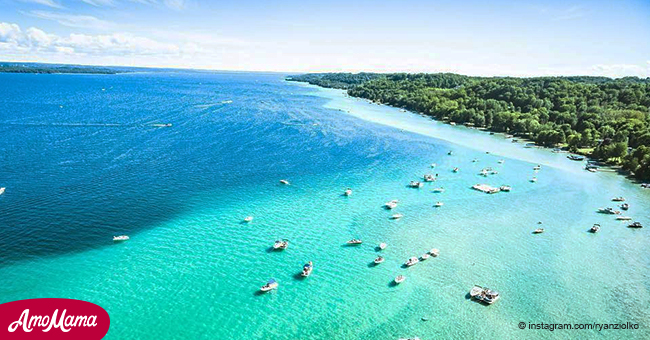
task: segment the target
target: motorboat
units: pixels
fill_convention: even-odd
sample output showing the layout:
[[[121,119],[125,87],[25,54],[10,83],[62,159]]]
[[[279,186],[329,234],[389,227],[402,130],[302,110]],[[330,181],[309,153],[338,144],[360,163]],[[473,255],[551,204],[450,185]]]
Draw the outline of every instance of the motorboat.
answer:
[[[472,162],[474,163],[478,162],[478,159],[473,159]]]
[[[540,234],[544,232],[545,230],[542,228],[538,228],[536,229],[531,233],[536,234]]]
[[[641,223],[639,222],[633,222],[632,224],[628,225],[628,228],[641,228],[643,227]]]
[[[537,165],[534,167],[533,168],[534,171],[538,171],[541,170],[541,165]]]
[[[627,203],[623,203],[620,207],[622,208],[620,209],[627,211],[629,208],[629,204]]]
[[[263,292],[267,292],[278,288],[279,284],[275,279],[271,279],[259,289]]]
[[[429,254],[434,257],[437,257],[439,254],[439,250],[434,248],[429,251]]]
[[[362,244],[362,240],[358,239],[354,239],[347,241],[347,244],[352,245],[357,245]]]
[[[244,220],[244,222],[251,222],[253,221],[253,217],[251,216],[247,216]]]
[[[385,243],[380,243],[378,247],[380,250],[384,250],[387,246],[387,244]]]
[[[347,188],[344,192],[344,196],[350,196],[352,194],[352,190],[351,188]]]
[[[397,200],[393,200],[384,204],[384,207],[388,209],[394,209],[397,205],[398,201]]]
[[[627,221],[632,220],[632,217],[626,216],[618,216],[617,215],[616,220]]]
[[[620,214],[620,212],[619,211],[615,211],[613,208],[609,207],[605,208],[600,208],[596,211],[599,213],[606,214]]]
[[[438,165],[436,163],[432,163],[430,166],[432,168],[434,168]]]
[[[600,225],[598,224],[594,224],[589,230],[589,232],[594,233],[595,233],[599,232],[600,228]]]
[[[511,187],[506,185],[501,186],[499,189],[501,190],[499,191],[509,192],[511,191]]]
[[[126,241],[130,239],[129,236],[125,235],[121,235],[119,236],[113,236],[113,241],[115,242],[119,242]]]
[[[499,293],[486,287],[483,287],[476,285],[470,290],[470,296],[474,299],[484,303],[491,304],[497,301],[500,297]]]
[[[423,183],[418,181],[411,181],[408,186],[411,188],[421,188],[423,185]]]
[[[426,174],[423,176],[423,180],[426,182],[432,182],[436,180],[436,177],[430,174]]]
[[[484,169],[478,174],[485,177],[489,176],[488,175],[488,171]]]
[[[273,249],[276,250],[282,250],[287,249],[287,248],[289,244],[288,240],[284,239],[285,240],[276,240],[273,246]]]
[[[290,184],[288,180],[286,180],[282,179],[281,181],[280,179],[280,183],[285,185],[289,185]]]
[[[5,192],[6,188],[5,187],[1,187],[0,190],[0,195],[1,195]]]
[[[418,263],[419,261],[420,260],[416,257],[411,257],[403,264],[408,267],[409,267],[414,265]]]
[[[390,218],[391,219],[399,219],[403,217],[403,215],[398,213],[397,214],[393,214]]]
[[[625,200],[625,198],[621,196],[620,197],[616,197],[612,198],[612,201],[617,202],[624,202]]]
[[[529,181],[533,183],[537,182],[537,177],[533,177],[533,178]]]
[[[453,153],[454,152],[450,151],[449,150],[448,155],[452,156],[450,155],[453,155]]]
[[[452,170],[454,173],[458,173],[459,172],[459,168],[458,167],[454,167],[456,168],[452,168],[454,169]]]
[[[582,161],[586,158],[584,156],[571,154],[566,156],[568,157],[567,158],[574,161]]]
[[[398,276],[394,279],[394,281],[397,285],[398,284],[402,283],[406,278],[405,276],[401,275],[400,275]]]
[[[433,206],[438,207],[442,207],[444,204],[445,203],[439,202],[438,202]]]
[[[590,172],[594,173],[598,171],[598,168],[596,167],[586,167],[585,169]]]
[[[420,261],[424,261],[430,258],[430,254],[426,253],[425,253],[420,257]]]
[[[435,188],[431,191],[435,193],[440,193],[444,192],[444,188],[442,187],[438,187],[440,188]]]
[[[308,263],[303,266],[303,270],[302,271],[301,276],[306,277],[308,277],[311,273],[313,270],[313,263],[314,262],[310,261]]]
[[[384,262],[385,260],[382,256],[378,256],[374,261],[375,264],[379,264]]]
[[[503,164],[505,161],[502,159],[498,160],[499,165],[500,164]]]

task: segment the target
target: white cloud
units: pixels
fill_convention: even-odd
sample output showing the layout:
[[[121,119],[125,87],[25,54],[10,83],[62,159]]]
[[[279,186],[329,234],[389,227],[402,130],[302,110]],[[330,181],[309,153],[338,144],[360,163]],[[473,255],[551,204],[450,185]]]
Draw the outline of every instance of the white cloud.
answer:
[[[593,70],[594,70],[596,74],[615,78],[619,77],[630,76],[646,77],[650,77],[650,61],[648,61],[645,66],[634,64],[602,64],[593,66]]]
[[[20,1],[28,3],[32,3],[47,6],[53,8],[63,8],[59,3],[55,2],[52,0],[20,0]]]
[[[56,13],[47,11],[31,11],[26,15],[28,15],[42,19],[55,21],[64,26],[78,28],[87,28],[101,30],[113,29],[117,27],[114,23],[91,16],[87,15],[76,15],[60,13]]]
[[[576,19],[583,17],[585,15],[585,11],[582,7],[578,6],[574,6],[569,8],[562,11],[555,16],[553,20],[558,21],[560,21]]]
[[[105,6],[111,6],[111,7],[115,5],[115,2],[112,0],[81,0],[81,1],[90,5],[98,7]]]

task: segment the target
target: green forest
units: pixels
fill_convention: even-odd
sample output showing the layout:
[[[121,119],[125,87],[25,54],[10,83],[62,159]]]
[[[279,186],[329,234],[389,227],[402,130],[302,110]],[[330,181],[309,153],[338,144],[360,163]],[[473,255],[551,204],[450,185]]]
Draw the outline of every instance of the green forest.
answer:
[[[586,76],[517,78],[507,77],[473,77],[449,73],[427,74],[323,73],[292,76],[286,80],[304,82],[325,87],[346,89],[349,95],[425,114],[440,120],[484,128],[491,131],[507,133],[527,138],[542,146],[564,148],[612,165],[619,165],[639,179],[650,179],[650,78],[629,77],[616,79]]]

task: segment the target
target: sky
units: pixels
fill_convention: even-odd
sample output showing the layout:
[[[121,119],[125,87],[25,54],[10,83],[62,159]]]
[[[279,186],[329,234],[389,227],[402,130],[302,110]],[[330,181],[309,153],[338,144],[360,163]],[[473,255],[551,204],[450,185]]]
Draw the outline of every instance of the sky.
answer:
[[[97,65],[191,68],[222,70],[298,72],[452,72],[470,75],[499,76],[585,75],[650,77],[650,0],[533,1],[521,0],[462,1],[384,0],[299,0],[212,0],[0,0],[0,60]]]

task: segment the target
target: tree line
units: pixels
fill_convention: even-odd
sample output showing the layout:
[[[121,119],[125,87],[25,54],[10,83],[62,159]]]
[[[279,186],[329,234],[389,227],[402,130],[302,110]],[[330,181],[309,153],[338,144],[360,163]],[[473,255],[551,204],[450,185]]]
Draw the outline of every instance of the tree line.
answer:
[[[496,132],[503,132],[527,138],[543,146],[564,148],[613,165],[620,165],[640,179],[650,179],[650,78],[627,77],[616,79],[584,76],[519,78],[505,77],[473,77],[449,73],[425,74],[327,73],[292,76],[286,80],[306,82],[320,86],[346,89],[349,95],[422,113],[440,120],[481,127]]]

